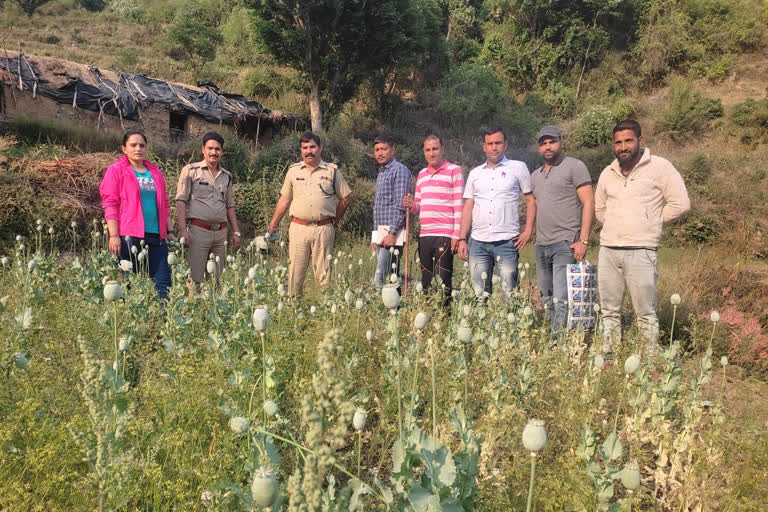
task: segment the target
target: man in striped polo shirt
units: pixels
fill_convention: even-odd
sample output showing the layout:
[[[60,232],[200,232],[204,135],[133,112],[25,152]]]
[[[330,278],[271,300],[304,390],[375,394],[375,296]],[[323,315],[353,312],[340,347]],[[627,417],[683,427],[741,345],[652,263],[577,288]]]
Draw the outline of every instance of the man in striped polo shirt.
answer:
[[[425,159],[429,165],[420,171],[417,179],[414,199],[409,193],[403,200],[403,205],[414,213],[419,213],[421,229],[418,247],[422,273],[422,285],[425,290],[429,288],[433,276],[436,272],[444,285],[444,304],[448,304],[451,299],[453,256],[457,252],[463,201],[464,180],[460,166],[444,160],[444,147],[438,135],[431,134],[426,137],[423,148]]]

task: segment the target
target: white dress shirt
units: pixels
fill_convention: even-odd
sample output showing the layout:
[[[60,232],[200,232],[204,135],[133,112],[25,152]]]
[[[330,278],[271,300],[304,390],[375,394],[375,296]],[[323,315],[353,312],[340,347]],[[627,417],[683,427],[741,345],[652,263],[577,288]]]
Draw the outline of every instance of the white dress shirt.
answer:
[[[505,158],[495,166],[490,168],[486,162],[470,171],[465,187],[463,197],[474,201],[472,216],[471,237],[477,241],[490,242],[512,239],[520,234],[519,217],[519,197],[521,193],[526,194],[531,193],[530,174],[525,163]]]

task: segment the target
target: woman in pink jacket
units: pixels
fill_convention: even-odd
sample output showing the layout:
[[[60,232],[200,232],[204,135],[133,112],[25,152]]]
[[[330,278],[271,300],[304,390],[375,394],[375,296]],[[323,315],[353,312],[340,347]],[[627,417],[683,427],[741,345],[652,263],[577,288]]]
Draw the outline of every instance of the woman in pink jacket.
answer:
[[[138,272],[140,266],[146,269],[153,280],[160,299],[166,298],[171,282],[170,268],[167,261],[168,251],[166,241],[167,235],[175,238],[165,180],[158,167],[146,160],[147,142],[146,136],[139,130],[126,131],[121,148],[124,156],[107,168],[99,189],[105,218],[109,231],[109,250],[121,260],[131,260],[134,272]]]

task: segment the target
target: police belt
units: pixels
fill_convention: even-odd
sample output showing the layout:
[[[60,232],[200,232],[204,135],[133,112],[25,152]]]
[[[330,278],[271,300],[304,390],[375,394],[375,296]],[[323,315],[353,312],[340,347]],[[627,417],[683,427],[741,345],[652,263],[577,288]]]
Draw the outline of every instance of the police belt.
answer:
[[[227,226],[227,222],[217,223],[210,223],[203,221],[199,219],[190,219],[190,224],[206,229],[213,231],[217,231],[221,229],[225,229]]]
[[[307,226],[321,226],[333,223],[334,219],[331,217],[318,221],[308,221],[293,217],[292,222],[302,225]]]

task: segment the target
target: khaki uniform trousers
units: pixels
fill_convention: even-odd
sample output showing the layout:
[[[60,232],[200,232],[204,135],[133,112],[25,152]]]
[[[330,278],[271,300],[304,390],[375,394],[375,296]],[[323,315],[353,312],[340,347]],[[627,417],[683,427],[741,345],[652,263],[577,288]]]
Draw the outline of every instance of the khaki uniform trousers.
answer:
[[[332,253],[335,237],[335,227],[331,224],[320,226],[305,226],[291,221],[289,232],[289,255],[290,261],[288,277],[288,294],[293,296],[301,295],[309,261],[311,260],[315,280],[322,285],[328,284],[330,262],[327,257]]]
[[[216,278],[219,278],[226,262],[226,253],[227,229],[220,229],[216,231],[212,231],[195,225],[189,225],[189,248],[187,253],[190,269],[191,279],[198,284],[210,278],[210,274],[206,270],[209,254],[214,254],[214,260],[217,256],[220,259],[216,266]]]

